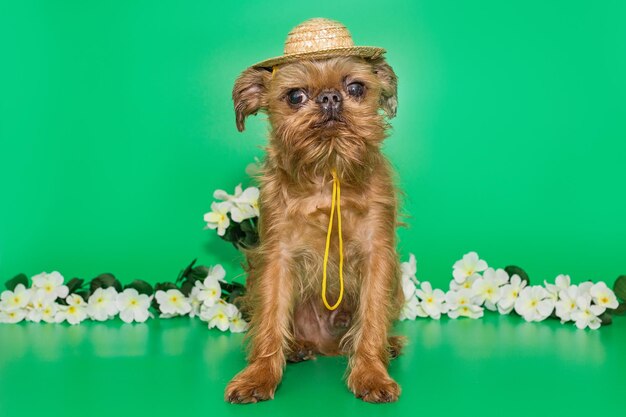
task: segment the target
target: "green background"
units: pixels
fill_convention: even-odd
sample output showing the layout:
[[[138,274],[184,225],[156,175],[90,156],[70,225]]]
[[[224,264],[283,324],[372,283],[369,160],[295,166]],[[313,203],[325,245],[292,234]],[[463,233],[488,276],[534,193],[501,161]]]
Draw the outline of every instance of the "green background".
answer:
[[[535,283],[568,272],[575,282],[590,279],[611,282],[626,270],[625,172],[626,132],[626,3],[621,1],[404,1],[299,2],[295,1],[104,1],[0,1],[0,281],[17,274],[57,270],[66,276],[90,278],[108,270],[125,282],[138,278],[153,282],[170,280],[194,257],[204,264],[223,263],[230,278],[243,279],[239,253],[204,228],[203,215],[210,208],[213,190],[248,182],[244,167],[262,152],[268,125],[264,117],[251,118],[243,135],[236,132],[230,94],[235,77],[250,64],[280,54],[287,31],[306,18],[321,16],[338,19],[349,27],[357,44],[383,46],[399,78],[399,111],[385,149],[398,174],[398,183],[406,193],[403,209],[408,227],[399,231],[401,256],[416,253],[419,278],[447,287],[453,262],[472,249],[495,267],[515,263],[525,268]],[[91,415],[110,415],[111,410],[171,415],[219,413],[264,415],[299,409],[312,415],[375,411],[380,414],[534,414],[587,415],[592,412],[622,410],[617,403],[624,372],[624,320],[597,332],[582,332],[555,322],[529,325],[516,318],[489,316],[483,320],[403,323],[399,328],[412,342],[405,355],[392,365],[391,372],[404,387],[404,398],[397,405],[372,408],[351,397],[341,381],[345,359],[325,359],[289,368],[276,401],[253,408],[230,407],[220,400],[225,383],[243,364],[239,336],[223,335],[182,319],[131,326],[86,323],[78,327],[25,325],[0,327],[0,415],[25,415],[22,403],[41,413],[62,398]],[[29,399],[36,381],[47,381],[34,404]],[[114,395],[97,407],[88,399]]]
[[[441,285],[448,283],[452,262],[473,249],[494,266],[520,264],[538,279],[551,279],[559,273],[570,273],[575,281],[590,279],[611,281],[626,270],[625,172],[623,164],[626,148],[626,4],[620,1],[586,2],[521,1],[517,2],[335,2],[326,6],[303,2],[147,2],[24,1],[3,3],[0,12],[1,65],[0,70],[0,278],[56,270],[68,277],[90,278],[104,271],[116,273],[123,282],[138,278],[154,281],[170,279],[195,256],[203,263],[224,263],[231,278],[241,274],[239,253],[204,228],[203,214],[209,210],[214,188],[232,191],[238,182],[248,183],[244,167],[262,152],[267,129],[265,117],[251,118],[243,135],[236,131],[230,95],[234,80],[247,65],[280,54],[287,31],[306,18],[326,15],[348,25],[357,44],[387,47],[387,58],[399,77],[399,111],[384,149],[397,171],[409,227],[399,232],[402,257],[416,253],[420,277]]]

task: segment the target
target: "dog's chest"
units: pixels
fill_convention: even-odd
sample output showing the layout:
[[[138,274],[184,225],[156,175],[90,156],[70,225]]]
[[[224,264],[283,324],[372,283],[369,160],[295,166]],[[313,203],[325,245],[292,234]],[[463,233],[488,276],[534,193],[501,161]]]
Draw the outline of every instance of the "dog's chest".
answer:
[[[289,212],[293,219],[302,229],[314,234],[321,232],[324,236],[329,225],[331,210],[334,204],[334,227],[338,228],[337,217],[340,211],[341,216],[342,230],[345,235],[350,236],[357,227],[359,223],[367,214],[366,196],[347,186],[342,185],[340,197],[333,202],[332,183],[326,183],[315,186],[291,200],[292,207],[290,207]]]

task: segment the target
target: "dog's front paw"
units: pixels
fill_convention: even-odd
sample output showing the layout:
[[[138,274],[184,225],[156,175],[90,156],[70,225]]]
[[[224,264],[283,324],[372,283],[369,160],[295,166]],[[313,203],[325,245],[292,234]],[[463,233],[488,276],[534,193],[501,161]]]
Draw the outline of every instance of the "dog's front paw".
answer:
[[[352,371],[348,379],[348,385],[350,389],[356,396],[364,401],[372,403],[383,403],[394,402],[398,400],[401,391],[400,387],[386,372],[382,372],[371,370],[357,370]]]
[[[232,403],[255,403],[259,401],[263,401],[273,399],[275,391],[280,381],[280,377],[276,377],[266,370],[257,366],[251,365],[246,368],[232,379],[226,388],[225,393],[225,401]]]

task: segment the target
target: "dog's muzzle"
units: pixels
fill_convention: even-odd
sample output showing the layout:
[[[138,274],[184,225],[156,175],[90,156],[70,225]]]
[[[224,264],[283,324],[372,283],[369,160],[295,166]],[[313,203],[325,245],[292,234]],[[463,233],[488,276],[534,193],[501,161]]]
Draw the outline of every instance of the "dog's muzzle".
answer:
[[[342,107],[342,97],[340,92],[336,90],[332,89],[333,90],[325,90],[320,93],[317,97],[315,101],[320,107],[325,116],[330,120],[337,119],[341,111]]]

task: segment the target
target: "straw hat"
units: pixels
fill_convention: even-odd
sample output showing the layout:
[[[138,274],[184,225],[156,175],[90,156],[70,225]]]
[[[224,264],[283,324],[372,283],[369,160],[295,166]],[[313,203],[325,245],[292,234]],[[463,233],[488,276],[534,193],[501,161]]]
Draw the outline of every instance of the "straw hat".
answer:
[[[336,21],[323,18],[314,18],[301,23],[290,31],[285,42],[284,55],[265,60],[252,66],[270,68],[278,65],[303,59],[320,59],[341,56],[358,56],[373,59],[378,57],[385,53],[385,49],[377,47],[365,46],[355,46],[350,33],[344,25]]]

